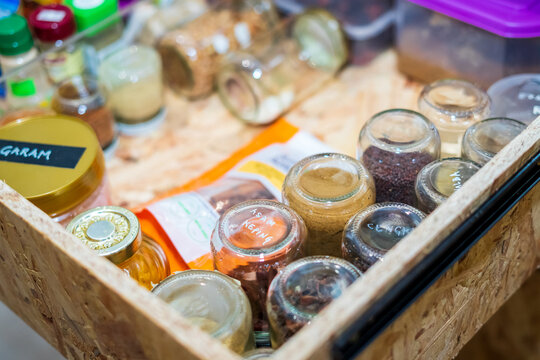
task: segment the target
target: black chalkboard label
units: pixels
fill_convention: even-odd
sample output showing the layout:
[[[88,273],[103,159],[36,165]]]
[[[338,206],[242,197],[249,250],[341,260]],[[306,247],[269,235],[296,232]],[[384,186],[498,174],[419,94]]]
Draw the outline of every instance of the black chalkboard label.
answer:
[[[8,140],[4,140],[0,139],[0,161],[39,165],[53,167],[67,168],[74,169],[87,148],[80,147],[64,146],[45,144],[23,142]]]

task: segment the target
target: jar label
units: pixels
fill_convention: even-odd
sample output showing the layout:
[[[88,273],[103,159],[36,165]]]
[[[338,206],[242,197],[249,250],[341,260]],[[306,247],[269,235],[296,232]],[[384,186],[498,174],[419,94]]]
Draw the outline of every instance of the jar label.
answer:
[[[63,20],[66,15],[65,11],[59,10],[53,10],[47,9],[49,10],[44,10],[40,12],[37,16],[37,20],[47,22],[59,22]]]
[[[0,161],[39,165],[73,169],[76,167],[86,148],[81,147],[65,146],[46,144],[22,142],[9,140],[4,140],[0,139]]]
[[[31,96],[36,94],[36,86],[33,78],[28,78],[18,81],[10,82],[10,88],[13,95],[17,97],[22,97]]]

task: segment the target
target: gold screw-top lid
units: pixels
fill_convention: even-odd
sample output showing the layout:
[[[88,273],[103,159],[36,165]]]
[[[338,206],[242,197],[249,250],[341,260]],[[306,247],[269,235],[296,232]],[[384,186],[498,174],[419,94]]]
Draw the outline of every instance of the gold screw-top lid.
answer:
[[[0,127],[0,178],[50,216],[55,217],[72,209],[91,195],[98,187],[102,181],[105,171],[105,160],[97,138],[92,128],[82,120],[72,117],[61,115],[44,115],[31,117]]]
[[[130,258],[141,246],[142,239],[139,222],[136,216],[130,211],[124,208],[115,206],[104,206],[88,210],[75,217],[67,226],[67,231],[73,234],[87,246],[99,255],[107,258],[115,264],[119,264]]]

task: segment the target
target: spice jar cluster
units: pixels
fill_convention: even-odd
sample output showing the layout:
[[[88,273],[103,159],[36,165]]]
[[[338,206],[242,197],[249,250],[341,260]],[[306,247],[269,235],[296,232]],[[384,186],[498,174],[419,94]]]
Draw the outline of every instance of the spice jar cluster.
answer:
[[[28,21],[16,14],[0,19],[0,64],[7,75],[6,111],[0,122],[0,178],[50,216],[92,252],[107,259],[194,324],[232,350],[249,358],[264,358],[299,331],[375,264],[384,260],[389,252],[528,125],[520,121],[492,115],[490,97],[482,89],[464,80],[440,80],[426,86],[418,98],[418,109],[391,109],[372,115],[359,133],[356,158],[335,152],[313,154],[287,167],[280,198],[262,190],[260,198],[223,204],[207,245],[213,271],[196,268],[174,273],[160,243],[142,231],[141,224],[134,212],[111,204],[105,163],[117,146],[119,136],[145,136],[166,121],[165,91],[190,100],[207,97],[216,89],[222,103],[234,116],[247,123],[260,125],[272,122],[298,102],[310,96],[339,71],[347,60],[347,45],[339,21],[323,9],[310,9],[281,22],[270,0],[221,1],[210,5],[201,0],[169,1],[158,6],[144,2],[134,6],[130,17],[123,17],[116,0],[102,0],[80,7],[80,2],[68,0],[64,4],[43,5],[27,13]],[[35,47],[30,29],[42,54]],[[48,181],[31,181],[43,177]]]

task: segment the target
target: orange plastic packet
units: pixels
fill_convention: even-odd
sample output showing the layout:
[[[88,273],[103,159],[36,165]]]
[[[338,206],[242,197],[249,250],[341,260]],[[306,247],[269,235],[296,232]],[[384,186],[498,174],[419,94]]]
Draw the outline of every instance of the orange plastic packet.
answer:
[[[247,200],[262,199],[281,200],[281,188],[287,172],[297,161],[314,154],[334,151],[313,136],[298,129],[284,120],[279,120],[256,137],[247,145],[207,172],[184,185],[172,190],[140,209],[135,211],[140,220],[143,231],[158,241],[165,251],[171,265],[172,272],[190,269],[213,269],[210,245],[210,239],[214,228],[221,214],[233,205]]]

